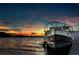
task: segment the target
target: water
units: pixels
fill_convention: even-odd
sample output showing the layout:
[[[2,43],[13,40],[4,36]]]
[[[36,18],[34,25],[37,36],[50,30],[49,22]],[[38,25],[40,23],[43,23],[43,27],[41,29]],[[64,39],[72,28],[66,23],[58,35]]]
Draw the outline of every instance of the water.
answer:
[[[75,39],[73,42],[73,44],[71,48],[71,50],[69,54],[72,55],[79,55],[79,39]]]
[[[44,38],[42,37],[9,37],[7,38],[0,38],[0,54],[3,55],[19,55],[17,54],[22,55],[44,55],[45,54],[43,46],[42,46]],[[2,48],[3,48],[3,49],[2,50]]]
[[[9,38],[5,37],[7,38],[0,38],[0,55],[44,55],[47,53],[43,51],[45,50],[44,49],[42,45],[44,40],[44,38],[42,37],[7,37]],[[79,55],[79,45],[78,41],[79,43],[78,39],[77,41],[74,41],[71,49],[69,55]]]

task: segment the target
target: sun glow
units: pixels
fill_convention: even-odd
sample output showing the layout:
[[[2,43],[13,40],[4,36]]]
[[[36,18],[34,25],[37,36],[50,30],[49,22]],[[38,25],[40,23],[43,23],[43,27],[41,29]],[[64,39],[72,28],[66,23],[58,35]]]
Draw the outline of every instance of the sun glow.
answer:
[[[29,36],[43,36],[44,34],[44,26],[43,28],[44,25],[39,23],[37,24],[35,24],[28,28],[27,25],[25,26],[24,27],[20,32],[22,34]]]
[[[42,29],[36,29],[38,30],[34,29],[29,29],[27,30],[23,30],[19,33],[29,36],[43,36],[44,34],[44,30]]]
[[[8,26],[4,26],[0,25],[0,29],[5,32],[13,35],[18,35],[31,36],[43,36],[44,35],[44,31],[43,24],[36,24],[32,25],[32,26],[28,28],[27,25],[22,28],[22,29],[18,31],[19,30],[9,28]],[[4,31],[4,29],[5,29],[5,30]]]

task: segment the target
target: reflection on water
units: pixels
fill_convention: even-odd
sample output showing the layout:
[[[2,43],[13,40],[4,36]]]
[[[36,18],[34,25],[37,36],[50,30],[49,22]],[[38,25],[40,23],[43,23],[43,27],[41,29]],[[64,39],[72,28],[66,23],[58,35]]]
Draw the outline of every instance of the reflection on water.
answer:
[[[8,37],[4,38],[0,38],[0,55],[45,55],[44,49],[42,45],[44,40],[44,38],[42,37],[12,37],[6,38]],[[77,40],[76,39],[73,43],[70,53],[70,55],[79,55],[79,41]]]
[[[22,54],[30,55],[28,54],[34,55],[38,54],[39,55],[43,54],[41,55],[45,54],[43,46],[42,46],[44,38],[42,37],[15,37],[17,38],[13,37],[8,37],[10,38],[0,38],[0,54],[10,54],[8,55],[12,54],[16,54],[14,55],[20,54],[24,55]]]
[[[70,53],[70,55],[79,55],[79,38],[78,38],[74,40],[73,43]]]

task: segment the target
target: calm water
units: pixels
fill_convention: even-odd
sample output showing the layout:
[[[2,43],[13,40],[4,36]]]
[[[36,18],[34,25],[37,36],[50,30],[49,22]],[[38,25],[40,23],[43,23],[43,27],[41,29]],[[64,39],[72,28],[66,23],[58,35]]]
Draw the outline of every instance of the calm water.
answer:
[[[73,43],[70,53],[70,55],[79,55],[79,39],[77,39],[73,41]]]
[[[16,38],[14,37],[11,37],[7,38],[0,38],[0,43],[3,43],[1,44],[3,45],[0,44],[0,47],[5,49],[0,49],[0,53],[1,55],[5,54],[14,55],[19,55],[17,54],[21,55],[19,54],[24,55],[26,55],[24,54],[29,55],[44,55],[45,54],[43,46],[42,46],[44,38],[42,37],[43,38],[39,37],[21,37],[23,38],[19,37],[21,38],[17,37]],[[9,49],[12,48],[14,49]]]
[[[45,55],[46,52],[44,52],[44,49],[42,45],[44,38],[42,37],[43,38],[39,37],[25,37],[21,38],[20,36],[20,38],[16,37],[17,38],[13,37],[8,37],[10,38],[0,38],[0,48],[0,55]],[[73,43],[70,53],[70,55],[79,55],[79,47],[78,40],[76,44],[76,42],[74,43]],[[5,48],[3,49],[1,49],[1,48]],[[13,49],[10,49],[11,48]]]

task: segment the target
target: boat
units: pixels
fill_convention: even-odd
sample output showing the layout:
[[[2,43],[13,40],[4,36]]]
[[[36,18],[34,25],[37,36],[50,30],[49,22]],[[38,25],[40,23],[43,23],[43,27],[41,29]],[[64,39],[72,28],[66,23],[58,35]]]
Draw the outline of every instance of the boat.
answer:
[[[45,33],[44,47],[44,48],[47,55],[68,55],[70,50],[72,46],[72,42],[73,40],[71,32],[72,32],[72,27],[64,23],[58,22],[52,22],[46,25],[47,30],[46,28]],[[49,25],[50,24],[52,25]]]

